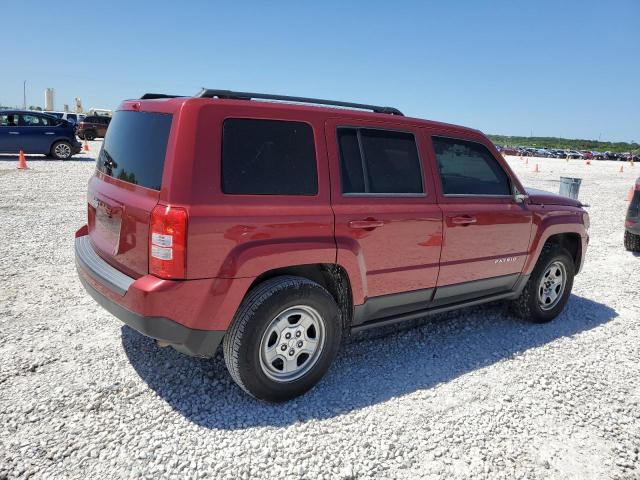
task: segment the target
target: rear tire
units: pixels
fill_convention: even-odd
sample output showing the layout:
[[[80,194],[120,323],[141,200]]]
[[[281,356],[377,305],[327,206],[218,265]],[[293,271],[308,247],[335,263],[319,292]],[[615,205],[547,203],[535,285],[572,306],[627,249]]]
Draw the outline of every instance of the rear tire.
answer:
[[[234,381],[245,391],[256,398],[272,402],[282,402],[303,394],[315,386],[325,374],[337,354],[342,334],[342,326],[338,306],[330,293],[318,284],[307,279],[293,276],[281,276],[267,280],[251,290],[242,302],[224,339],[223,348],[226,365]]]
[[[95,133],[91,131],[86,131],[84,134],[84,139],[88,141],[93,141],[96,137]]]
[[[65,141],[58,141],[53,144],[51,148],[50,155],[54,158],[60,160],[66,160],[70,159],[73,154],[72,146],[69,142]]]
[[[640,235],[634,234],[626,230],[625,229],[624,240],[624,245],[627,250],[633,252],[640,252]]]
[[[571,292],[575,271],[575,265],[568,251],[561,246],[548,244],[543,247],[535,267],[520,296],[512,302],[512,309],[517,316],[534,323],[546,323],[551,321],[561,313],[567,302]]]

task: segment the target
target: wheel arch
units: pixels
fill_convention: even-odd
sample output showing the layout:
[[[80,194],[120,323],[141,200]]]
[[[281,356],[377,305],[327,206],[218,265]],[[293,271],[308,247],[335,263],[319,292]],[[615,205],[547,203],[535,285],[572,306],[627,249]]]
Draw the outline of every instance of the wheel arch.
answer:
[[[583,266],[584,256],[588,242],[588,234],[580,211],[560,210],[551,214],[543,215],[534,215],[534,222],[536,233],[531,244],[528,258],[523,270],[523,274],[531,274],[545,245],[550,244],[557,244],[562,246],[570,252],[574,261],[575,270],[577,274]]]
[[[561,233],[550,235],[546,240],[544,245],[556,245],[565,248],[570,254],[574,262],[575,270],[576,272],[580,270],[582,259],[582,244],[580,234],[573,232],[569,232],[565,233]]]
[[[318,264],[311,264],[295,265],[271,269],[262,273],[254,279],[249,288],[247,293],[257,286],[265,281],[278,276],[289,275],[296,276],[310,280],[317,283],[327,290],[333,297],[340,310],[343,328],[346,329],[350,326],[353,315],[353,297],[350,280],[347,272],[341,265],[326,263],[320,263]]]

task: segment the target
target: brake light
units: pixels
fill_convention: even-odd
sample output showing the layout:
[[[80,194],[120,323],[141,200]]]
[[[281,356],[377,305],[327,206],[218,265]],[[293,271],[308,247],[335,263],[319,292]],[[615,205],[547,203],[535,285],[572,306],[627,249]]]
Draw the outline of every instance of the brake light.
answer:
[[[85,122],[82,121],[78,123],[78,128],[82,128],[81,129],[85,128]]]
[[[150,228],[149,263],[149,272],[158,277],[167,279],[186,278],[186,246],[187,212],[183,208],[157,205],[151,213]]]

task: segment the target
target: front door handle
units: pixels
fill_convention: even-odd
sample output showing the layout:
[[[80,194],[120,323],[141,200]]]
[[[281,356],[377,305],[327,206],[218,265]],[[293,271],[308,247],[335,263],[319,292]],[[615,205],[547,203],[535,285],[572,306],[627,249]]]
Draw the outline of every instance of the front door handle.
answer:
[[[368,219],[370,218],[362,220],[353,220],[348,223],[349,227],[355,229],[359,229],[372,230],[376,228],[384,226],[384,221],[373,219]]]
[[[19,132],[7,132],[11,135],[19,135]]]
[[[477,221],[476,217],[468,215],[463,215],[465,216],[460,216],[452,217],[452,223],[456,225],[466,225],[475,224]]]

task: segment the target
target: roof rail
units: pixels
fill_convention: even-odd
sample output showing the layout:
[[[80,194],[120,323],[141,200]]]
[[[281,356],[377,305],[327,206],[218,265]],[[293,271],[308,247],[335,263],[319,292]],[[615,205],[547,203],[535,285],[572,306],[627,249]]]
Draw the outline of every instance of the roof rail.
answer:
[[[246,100],[257,99],[275,100],[289,102],[337,106],[365,110],[370,110],[377,113],[382,113],[403,116],[403,113],[396,108],[347,102],[301,97],[245,92],[239,92],[227,90],[207,89],[203,88],[195,97],[205,98],[236,99]],[[152,97],[156,99],[161,97]]]

